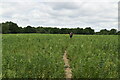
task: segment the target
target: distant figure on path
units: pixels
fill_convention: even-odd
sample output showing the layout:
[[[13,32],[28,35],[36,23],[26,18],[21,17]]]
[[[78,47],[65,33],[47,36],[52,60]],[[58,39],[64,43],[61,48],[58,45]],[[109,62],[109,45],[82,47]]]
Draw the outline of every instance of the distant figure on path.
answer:
[[[70,38],[72,38],[73,34],[72,32],[68,35],[70,35]]]

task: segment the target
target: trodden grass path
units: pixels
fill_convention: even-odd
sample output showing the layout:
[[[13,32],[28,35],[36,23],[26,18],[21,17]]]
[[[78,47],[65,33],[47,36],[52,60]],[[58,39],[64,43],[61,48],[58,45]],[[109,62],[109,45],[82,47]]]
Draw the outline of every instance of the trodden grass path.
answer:
[[[66,49],[63,56],[63,58],[65,66],[65,77],[67,80],[71,80],[72,76],[72,72],[69,64],[69,59],[67,58],[67,54]]]

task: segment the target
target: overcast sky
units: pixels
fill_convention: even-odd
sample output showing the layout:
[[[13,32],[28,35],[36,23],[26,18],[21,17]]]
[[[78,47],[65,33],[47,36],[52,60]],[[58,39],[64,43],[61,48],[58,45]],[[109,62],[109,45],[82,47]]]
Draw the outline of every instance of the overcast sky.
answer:
[[[25,27],[29,25],[37,27],[40,26],[53,27],[66,28],[64,27],[71,28],[81,27],[80,28],[90,27],[94,29],[96,30],[94,31],[98,31],[102,29],[107,29],[109,30],[113,28],[118,29],[118,1],[120,0],[99,0],[101,1],[95,0],[79,0],[81,1],[75,0],[70,0],[72,1],[64,0],[64,1],[62,0],[58,2],[56,2],[53,0],[52,1],[46,0],[42,1],[44,0],[1,0],[0,5],[0,22],[11,21],[12,21],[18,24],[18,26],[20,26]]]

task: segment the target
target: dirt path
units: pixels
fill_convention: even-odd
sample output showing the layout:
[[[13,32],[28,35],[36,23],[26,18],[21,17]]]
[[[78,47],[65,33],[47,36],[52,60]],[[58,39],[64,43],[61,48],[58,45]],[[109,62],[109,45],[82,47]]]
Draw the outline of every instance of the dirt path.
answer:
[[[65,50],[63,57],[63,58],[65,65],[65,77],[67,80],[71,80],[72,76],[72,72],[69,64],[69,59],[67,57],[67,52]]]

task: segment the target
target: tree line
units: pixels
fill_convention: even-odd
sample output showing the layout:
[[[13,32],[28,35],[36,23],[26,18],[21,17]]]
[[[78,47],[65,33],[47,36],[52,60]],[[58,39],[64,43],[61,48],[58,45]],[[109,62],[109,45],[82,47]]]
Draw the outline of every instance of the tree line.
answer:
[[[21,27],[17,27],[19,26],[15,23],[10,21],[8,23],[8,21],[4,23],[0,23],[1,26],[0,26],[2,30],[1,32],[0,30],[0,32],[4,34],[15,33],[13,34],[18,33],[36,33],[51,34],[70,34],[68,33],[73,32],[75,34],[91,35],[95,34],[98,35],[119,35],[120,33],[120,31],[117,31],[116,29],[106,30],[108,29],[103,29],[98,32],[95,32],[94,29],[93,29],[90,27],[86,27],[85,29],[77,27],[78,28],[61,28],[61,29],[56,27],[52,28],[53,27],[44,27],[40,26],[38,27],[34,27],[28,26],[23,28]]]

